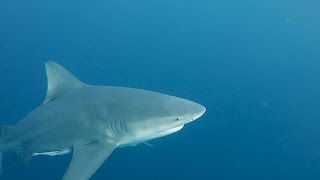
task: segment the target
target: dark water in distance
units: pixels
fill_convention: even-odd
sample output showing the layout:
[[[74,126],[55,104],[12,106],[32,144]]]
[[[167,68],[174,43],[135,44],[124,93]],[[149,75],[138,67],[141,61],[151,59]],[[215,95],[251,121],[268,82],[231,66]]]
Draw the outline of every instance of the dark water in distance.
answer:
[[[243,0],[196,0],[95,0],[91,1],[77,0],[0,0],[0,124],[14,124],[43,101],[46,91],[46,79],[44,65],[45,60],[54,60],[66,67],[83,81],[92,84],[124,86],[147,89],[181,97],[201,103],[207,108],[207,112],[201,119],[186,126],[178,133],[152,141],[154,148],[143,145],[127,148],[117,149],[91,179],[164,179],[245,180],[320,180],[320,22],[320,2],[315,0],[275,0],[265,1]],[[44,179],[53,180],[61,178],[68,165],[71,155],[56,157],[36,157],[24,168],[5,157],[4,174],[0,179]]]

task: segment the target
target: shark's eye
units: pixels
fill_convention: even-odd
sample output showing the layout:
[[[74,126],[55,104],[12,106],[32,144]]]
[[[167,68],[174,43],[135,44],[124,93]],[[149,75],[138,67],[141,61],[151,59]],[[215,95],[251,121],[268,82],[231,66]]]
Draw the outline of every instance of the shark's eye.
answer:
[[[179,115],[176,119],[178,121],[181,119]]]

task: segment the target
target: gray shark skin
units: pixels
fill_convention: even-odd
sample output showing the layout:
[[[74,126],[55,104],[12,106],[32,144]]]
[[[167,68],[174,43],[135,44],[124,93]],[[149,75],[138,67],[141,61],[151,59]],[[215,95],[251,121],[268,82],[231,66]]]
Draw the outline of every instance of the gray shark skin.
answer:
[[[14,126],[8,126],[4,125],[0,126],[0,160],[5,152],[15,152],[24,163],[30,160],[32,156],[43,155],[62,155],[73,151],[73,156],[69,166],[62,179],[65,180],[86,180],[90,178],[109,156],[115,148],[131,146],[171,134],[180,130],[184,125],[197,119],[205,113],[205,107],[197,103],[188,100],[155,92],[139,89],[120,87],[88,85],[82,82],[61,66],[54,62],[50,61],[46,63],[46,68],[48,83],[48,89],[46,98],[43,104],[31,112]],[[3,165],[0,161],[0,169]]]

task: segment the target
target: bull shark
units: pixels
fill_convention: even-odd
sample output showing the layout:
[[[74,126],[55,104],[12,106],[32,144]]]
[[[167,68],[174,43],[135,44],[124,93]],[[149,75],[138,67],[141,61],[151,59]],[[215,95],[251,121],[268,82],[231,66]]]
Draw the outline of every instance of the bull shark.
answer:
[[[30,160],[32,156],[45,155],[53,156],[58,155],[62,155],[73,152],[72,158],[68,168],[62,178],[62,180],[87,180],[93,175],[115,149],[121,147],[132,146],[174,133],[182,129],[184,125],[197,119],[205,113],[206,108],[200,104],[184,99],[151,91],[124,87],[106,86],[96,86],[83,83],[63,67],[55,62],[49,61],[45,63],[48,83],[46,98],[42,104],[27,115],[15,125],[0,125],[0,159],[2,161],[2,155],[7,152],[14,152],[22,162],[26,162]],[[0,172],[2,170],[2,162],[0,161]]]

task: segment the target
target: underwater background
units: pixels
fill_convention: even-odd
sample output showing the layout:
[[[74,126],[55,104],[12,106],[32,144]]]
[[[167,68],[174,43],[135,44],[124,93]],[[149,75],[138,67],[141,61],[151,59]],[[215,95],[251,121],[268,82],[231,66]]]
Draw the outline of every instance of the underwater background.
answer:
[[[320,180],[320,19],[320,2],[315,0],[272,0],[266,1],[244,0],[67,0],[0,0],[0,124],[14,124],[44,101],[47,88],[44,62],[48,60],[56,61],[68,69],[84,82],[92,84],[133,87],[151,90],[190,99],[204,105],[207,109],[205,115],[196,121],[187,125],[179,132],[150,142],[155,147],[149,147],[143,144],[133,147],[117,149],[112,154],[94,175],[93,180],[105,179],[120,180],[132,179],[237,180]],[[65,156],[36,156],[24,167],[11,161],[9,157],[4,158],[4,173],[0,178],[5,180],[38,179],[54,180],[62,178],[71,158],[70,154]]]

